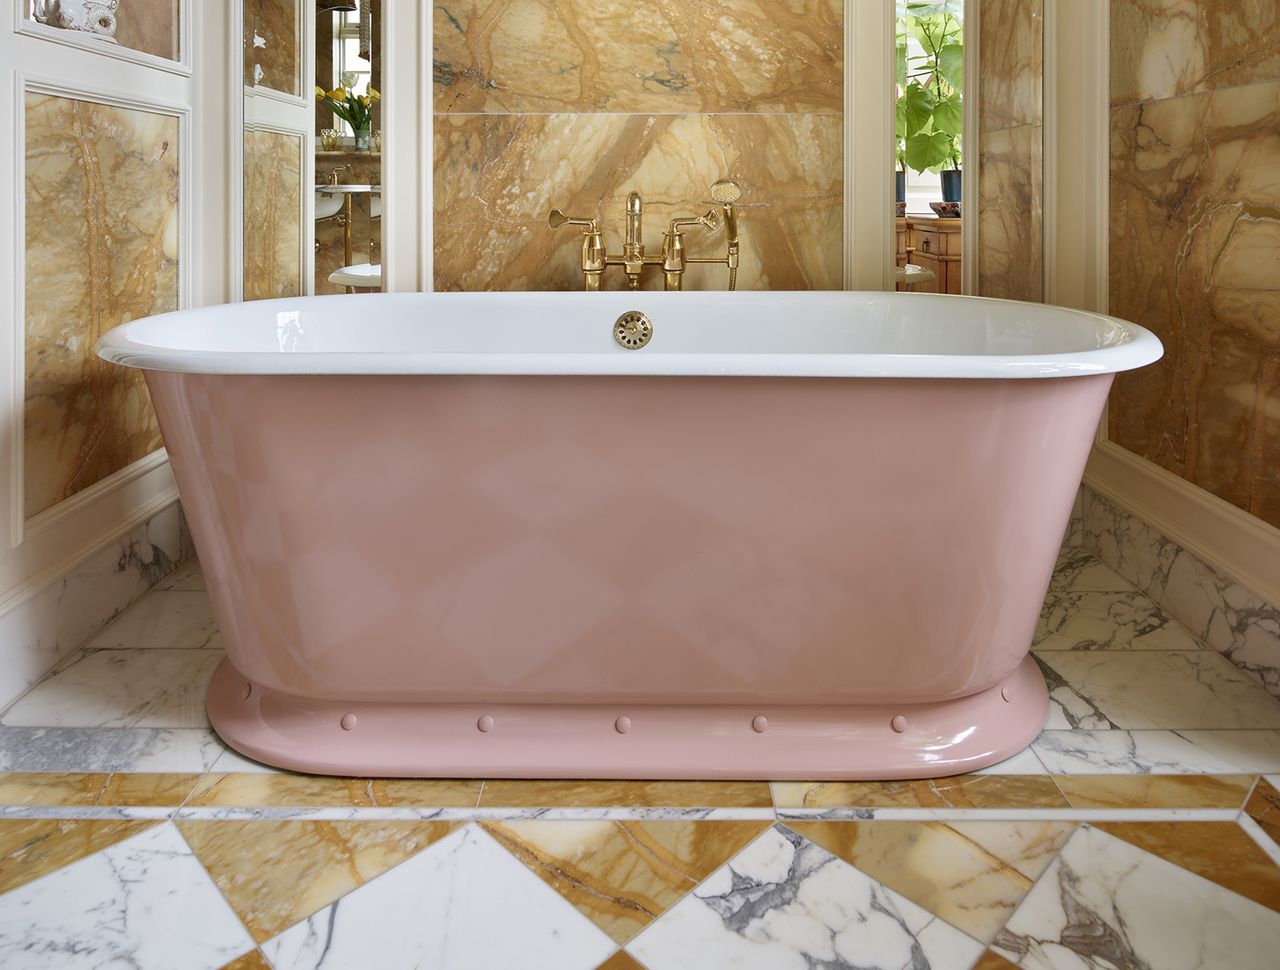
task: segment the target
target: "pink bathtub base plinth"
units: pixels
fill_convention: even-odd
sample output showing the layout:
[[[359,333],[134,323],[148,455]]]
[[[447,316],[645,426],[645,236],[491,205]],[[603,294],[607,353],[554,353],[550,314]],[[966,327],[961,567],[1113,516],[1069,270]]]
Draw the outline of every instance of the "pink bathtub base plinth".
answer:
[[[218,666],[208,689],[208,711],[215,730],[229,745],[250,758],[287,769],[321,774],[400,777],[855,780],[941,777],[976,770],[1003,761],[1026,747],[1043,727],[1049,707],[1046,685],[1035,663],[1028,656],[1005,680],[978,694],[939,703],[886,706],[758,706],[499,704],[408,704],[314,700],[278,692],[250,683],[226,659]]]

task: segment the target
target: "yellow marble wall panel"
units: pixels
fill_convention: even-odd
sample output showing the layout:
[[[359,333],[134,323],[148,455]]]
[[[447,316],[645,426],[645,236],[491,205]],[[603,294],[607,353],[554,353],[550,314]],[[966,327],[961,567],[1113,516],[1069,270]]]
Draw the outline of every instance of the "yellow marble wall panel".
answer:
[[[244,0],[244,64],[246,85],[263,87],[293,95],[300,95],[300,34],[301,30],[299,0]]]
[[[462,0],[434,5],[434,86],[437,112],[609,112],[841,111],[843,94],[843,4],[838,0],[650,0],[644,4],[616,0]]]
[[[180,56],[180,0],[124,0],[117,10],[117,22],[116,39],[121,45],[168,59],[177,60]]]
[[[1111,0],[1111,102],[1113,106],[1180,95],[1260,81],[1280,79],[1280,4],[1273,0]]]
[[[742,289],[832,289],[841,287],[843,251],[843,127],[839,114],[628,115],[612,114],[554,114],[546,115],[437,115],[435,130],[435,284],[439,290],[580,289],[580,233],[570,227],[553,232],[546,225],[547,210],[557,206],[574,216],[601,217],[609,252],[620,252],[626,195],[636,189],[646,198],[646,245],[656,251],[669,218],[710,209],[709,187],[717,178],[732,176],[744,186],[739,218],[743,256],[737,284]],[[686,236],[691,255],[715,255],[724,252],[724,234],[693,229]],[[686,275],[686,289],[725,289],[726,270],[693,266]],[[624,289],[627,281],[619,269],[605,273],[605,288]],[[661,274],[651,274],[645,285],[661,288]]]
[[[1043,115],[1043,0],[980,0],[980,76],[978,80],[979,122],[982,132],[1029,124],[1041,124]]]
[[[1024,125],[982,133],[979,169],[979,193],[978,208],[979,228],[978,269],[980,292],[983,296],[1035,301],[1043,299],[1042,127],[1038,125]]]
[[[1110,435],[1119,444],[1273,524],[1280,525],[1280,82],[1271,81],[1115,108],[1111,111],[1110,311],[1149,327],[1164,340],[1166,354],[1157,365],[1119,376],[1111,404]]]
[[[173,116],[30,92],[25,95],[25,510],[30,517],[152,452],[161,442],[141,373],[101,362],[92,351],[98,336],[123,322],[178,307],[179,173],[179,120]]]
[[[244,135],[245,220],[244,229],[244,300],[265,299],[297,295],[302,292],[301,240],[302,140],[299,136],[271,131],[246,129]]]

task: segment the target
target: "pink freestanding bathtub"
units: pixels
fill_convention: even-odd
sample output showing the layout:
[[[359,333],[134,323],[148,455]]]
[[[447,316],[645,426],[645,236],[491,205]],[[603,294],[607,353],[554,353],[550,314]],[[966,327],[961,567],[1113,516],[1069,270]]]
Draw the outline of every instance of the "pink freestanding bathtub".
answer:
[[[911,294],[434,294],[301,298],[190,310],[128,323],[101,339],[104,359],[144,369],[227,649],[207,697],[212,725],[231,746],[260,761],[303,771],[380,776],[735,778],[915,778],[970,771],[1006,759],[1032,741],[1047,716],[1047,688],[1027,652],[1113,373],[1157,360],[1161,344],[1142,328],[1106,317],[1022,303]],[[614,320],[633,309],[652,318],[652,341],[635,351],[614,342]]]

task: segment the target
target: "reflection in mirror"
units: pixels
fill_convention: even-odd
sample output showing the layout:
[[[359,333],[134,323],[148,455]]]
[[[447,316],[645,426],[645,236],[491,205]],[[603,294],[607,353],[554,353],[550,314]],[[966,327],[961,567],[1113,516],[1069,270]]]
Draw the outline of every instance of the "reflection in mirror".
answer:
[[[243,175],[243,296],[246,300],[274,298],[302,294],[309,262],[304,251],[304,174],[309,167],[310,105],[302,90],[302,41],[305,31],[303,0],[243,0]]]
[[[117,45],[170,60],[180,60],[179,16],[180,0],[37,0],[27,0],[25,16],[27,20],[57,29],[75,33],[78,37],[97,42]]]
[[[962,217],[961,169],[963,162],[965,0],[938,0],[930,2],[899,0],[897,7],[896,41],[897,91],[895,136],[897,231],[896,258],[898,289],[957,294],[962,292]]]
[[[315,70],[315,176],[315,293],[348,293],[382,289],[381,260],[382,191],[381,180],[381,69],[380,40],[382,0],[317,0],[314,60]]]

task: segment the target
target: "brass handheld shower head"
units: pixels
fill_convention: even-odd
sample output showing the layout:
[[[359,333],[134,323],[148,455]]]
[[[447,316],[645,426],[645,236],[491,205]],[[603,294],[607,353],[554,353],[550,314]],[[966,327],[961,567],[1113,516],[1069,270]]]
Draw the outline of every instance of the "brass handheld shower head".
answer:
[[[713,183],[710,190],[712,200],[719,204],[731,204],[737,201],[742,195],[742,190],[740,185],[734,181],[725,179]]]

